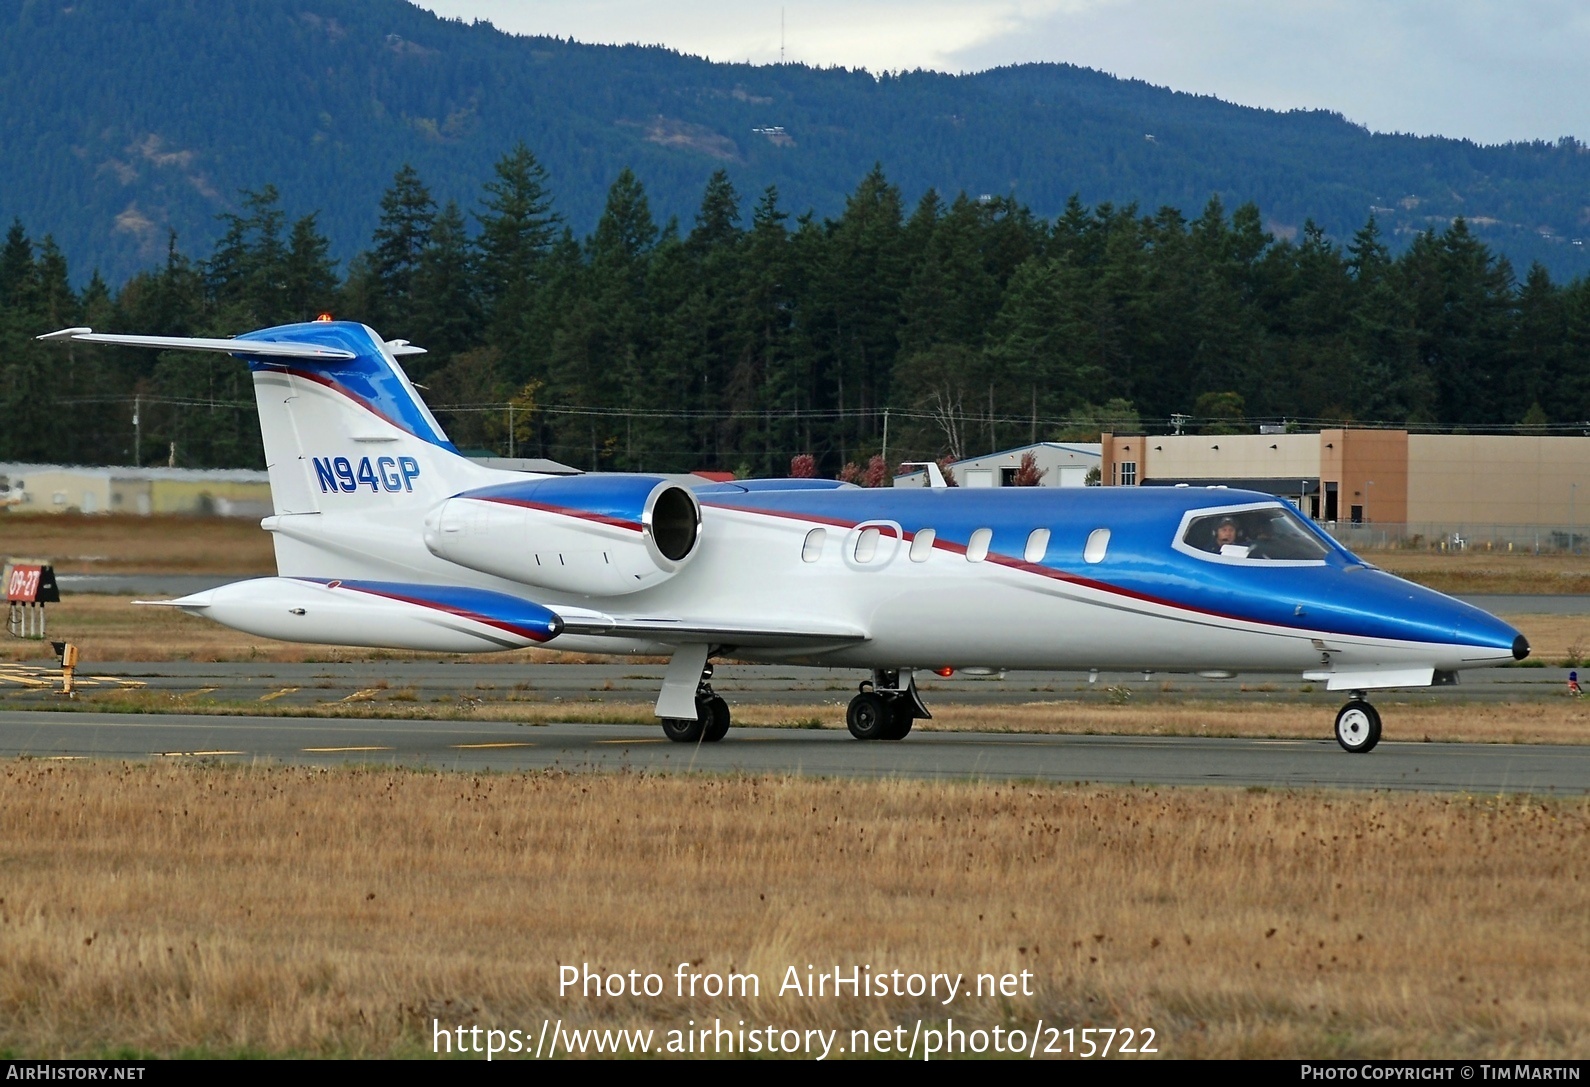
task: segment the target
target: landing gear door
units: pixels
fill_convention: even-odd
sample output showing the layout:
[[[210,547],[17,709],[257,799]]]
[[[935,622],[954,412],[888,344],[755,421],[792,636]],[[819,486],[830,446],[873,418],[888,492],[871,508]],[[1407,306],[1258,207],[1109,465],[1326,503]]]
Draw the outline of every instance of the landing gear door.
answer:
[[[655,707],[656,716],[667,719],[694,719],[697,715],[696,695],[701,682],[709,651],[707,644],[692,644],[678,647],[670,661]]]

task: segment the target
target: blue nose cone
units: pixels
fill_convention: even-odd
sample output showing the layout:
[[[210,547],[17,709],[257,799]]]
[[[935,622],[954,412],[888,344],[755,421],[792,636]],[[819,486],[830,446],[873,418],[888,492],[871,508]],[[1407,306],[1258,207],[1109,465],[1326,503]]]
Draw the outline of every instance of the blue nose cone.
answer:
[[[1519,631],[1482,609],[1381,571],[1364,568],[1350,569],[1341,574],[1342,591],[1331,603],[1357,615],[1353,616],[1370,632],[1393,639],[1453,645],[1462,661],[1484,661],[1523,660],[1531,651],[1527,640]]]

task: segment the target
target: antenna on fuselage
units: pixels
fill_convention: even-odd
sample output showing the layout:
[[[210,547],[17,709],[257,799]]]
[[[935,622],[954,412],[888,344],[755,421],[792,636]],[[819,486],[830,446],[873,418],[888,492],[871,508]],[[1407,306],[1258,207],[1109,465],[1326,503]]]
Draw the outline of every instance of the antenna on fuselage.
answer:
[[[948,488],[948,484],[937,462],[927,461],[929,462],[901,462],[900,468],[924,468],[928,477],[928,488]]]

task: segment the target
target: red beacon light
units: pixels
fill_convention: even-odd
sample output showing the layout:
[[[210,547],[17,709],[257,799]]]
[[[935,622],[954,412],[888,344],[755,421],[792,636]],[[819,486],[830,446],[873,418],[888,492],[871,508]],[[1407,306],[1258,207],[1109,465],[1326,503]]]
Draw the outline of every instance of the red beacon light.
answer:
[[[939,676],[947,678],[953,675],[955,670],[953,667],[949,666],[934,669],[934,673]]]
[[[332,322],[334,319],[332,314],[328,312],[319,313],[314,320],[317,322]]]

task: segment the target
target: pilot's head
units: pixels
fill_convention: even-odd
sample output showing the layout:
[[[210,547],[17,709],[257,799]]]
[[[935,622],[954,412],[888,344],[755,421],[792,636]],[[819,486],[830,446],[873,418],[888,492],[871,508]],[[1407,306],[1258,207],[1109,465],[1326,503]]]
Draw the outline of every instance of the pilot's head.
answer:
[[[1215,540],[1218,545],[1223,546],[1236,543],[1238,539],[1238,530],[1234,520],[1225,517],[1219,524],[1215,533]]]

